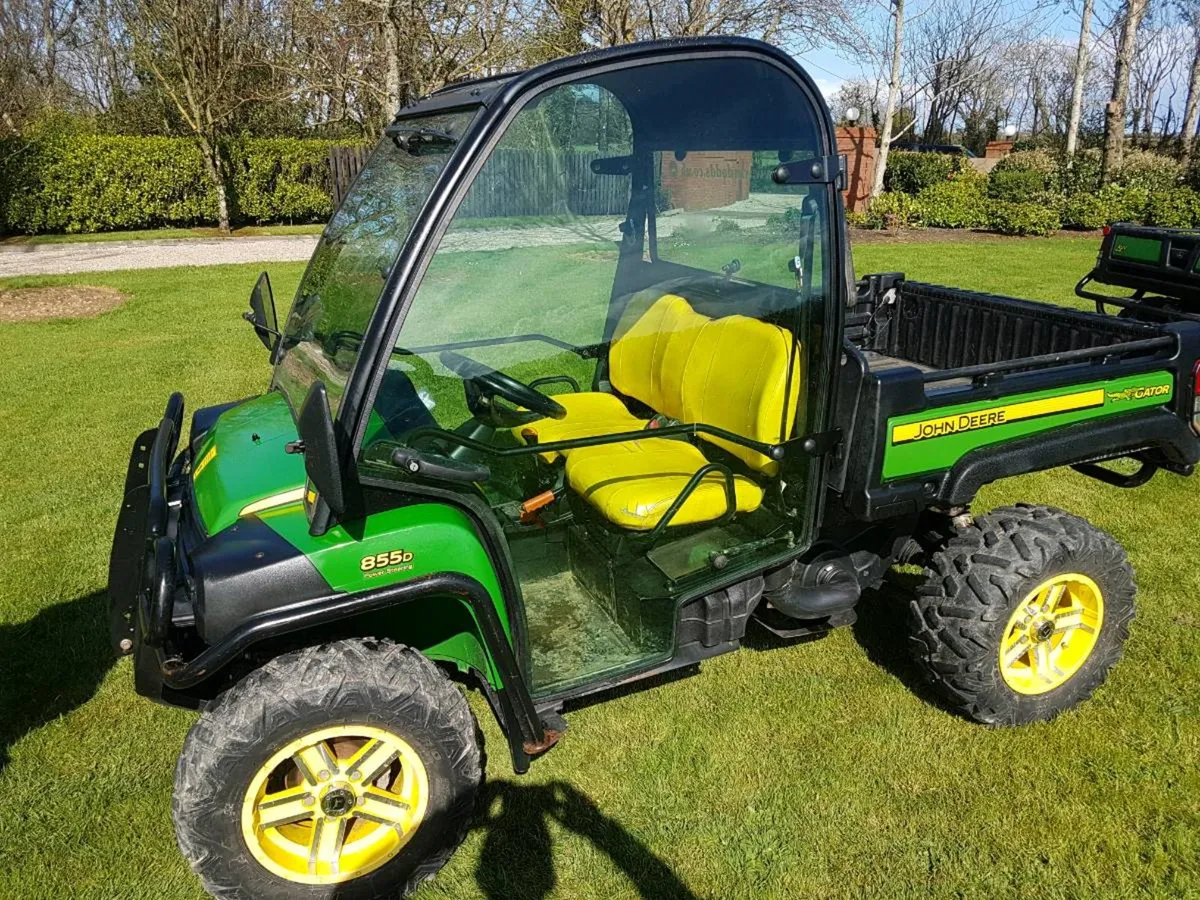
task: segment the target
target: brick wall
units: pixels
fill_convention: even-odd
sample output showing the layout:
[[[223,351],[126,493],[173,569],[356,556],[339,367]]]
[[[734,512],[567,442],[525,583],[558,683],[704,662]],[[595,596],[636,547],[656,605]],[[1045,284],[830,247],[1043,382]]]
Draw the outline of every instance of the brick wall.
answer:
[[[1014,141],[991,141],[986,145],[984,159],[1002,158],[1012,152],[1013,145]]]
[[[671,206],[687,210],[703,210],[720,208],[748,198],[752,163],[752,152],[695,151],[690,153],[680,162],[671,154],[664,154],[661,175],[662,187],[669,193]]]
[[[670,154],[664,154],[661,165],[661,186],[670,194],[671,207],[687,210],[704,210],[721,208],[748,197],[753,156],[751,152],[721,151],[693,151],[680,161]],[[847,157],[847,187],[842,193],[847,210],[860,210],[865,207],[873,181],[877,151],[875,129],[866,127],[840,127],[836,129],[837,153]]]
[[[846,210],[857,211],[865,207],[874,178],[875,165],[877,150],[875,129],[868,127],[839,127],[835,129],[838,154],[847,156],[847,185],[842,194]]]

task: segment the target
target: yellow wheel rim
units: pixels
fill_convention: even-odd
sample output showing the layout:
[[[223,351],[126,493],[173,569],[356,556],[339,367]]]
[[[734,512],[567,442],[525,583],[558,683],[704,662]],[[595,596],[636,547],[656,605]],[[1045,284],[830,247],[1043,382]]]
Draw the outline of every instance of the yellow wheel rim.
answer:
[[[427,773],[417,753],[401,737],[379,728],[357,725],[327,727],[300,737],[277,752],[259,768],[247,789],[241,812],[241,827],[246,844],[259,863],[282,879],[307,884],[335,884],[361,876],[387,863],[408,843],[424,818],[429,792]]]
[[[1070,573],[1051,577],[1029,593],[1008,620],[999,652],[1000,671],[1007,685],[1017,693],[1028,695],[1043,694],[1063,685],[1078,671],[1093,651],[1103,622],[1104,608],[1102,594],[1095,582],[1082,574]]]

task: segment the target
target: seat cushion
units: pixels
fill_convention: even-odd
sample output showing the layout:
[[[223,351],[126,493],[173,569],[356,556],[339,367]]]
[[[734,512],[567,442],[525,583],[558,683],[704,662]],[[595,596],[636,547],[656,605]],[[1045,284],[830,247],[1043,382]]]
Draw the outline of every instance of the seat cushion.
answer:
[[[582,437],[641,430],[647,422],[631,414],[620,399],[611,394],[594,392],[555,394],[554,399],[566,409],[567,415],[562,419],[543,418],[523,427],[514,429],[514,434],[523,443],[528,443],[527,432],[536,434],[539,443],[566,440]],[[548,462],[553,461],[558,454],[553,451],[541,455]]]
[[[647,306],[646,297],[640,296],[631,301],[623,313],[609,351],[609,375],[612,385],[623,394],[636,398],[658,412],[683,421],[684,375],[694,347],[702,332],[714,320],[695,312],[686,299],[673,294],[665,294]]]
[[[666,293],[650,303],[646,294],[633,299],[622,315],[609,353],[609,377],[615,389],[676,420],[714,426],[765,443],[774,443],[786,438],[798,409],[801,379],[799,350],[789,332],[779,326],[739,314],[712,319],[695,311],[685,298]],[[756,451],[714,436],[701,435],[705,440],[721,446],[755,470],[771,476],[778,471],[778,463]],[[795,354],[795,368],[788,384],[789,357]]]
[[[684,372],[681,393],[682,421],[704,423],[765,443],[774,443],[787,438],[797,411],[801,373],[799,355],[788,385],[789,354],[795,353],[792,336],[780,327],[744,316],[735,315],[712,320],[704,327],[692,347]],[[778,471],[779,464],[757,451],[718,437],[701,434],[703,439],[724,448],[754,470],[770,475]]]
[[[708,462],[698,448],[682,441],[663,438],[648,438],[624,443],[581,448],[570,451],[565,462],[568,485],[613,524],[634,530],[647,530],[656,526],[693,475]],[[724,476],[713,472],[700,483],[670,522],[671,526],[701,523],[720,518],[727,510]],[[763,490],[746,477],[734,476],[736,511],[751,512],[762,503]]]

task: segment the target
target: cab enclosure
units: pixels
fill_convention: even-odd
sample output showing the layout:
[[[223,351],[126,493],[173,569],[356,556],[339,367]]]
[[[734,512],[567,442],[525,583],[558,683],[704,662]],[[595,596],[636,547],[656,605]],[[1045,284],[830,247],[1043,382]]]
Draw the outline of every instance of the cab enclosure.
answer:
[[[447,205],[408,281],[386,289],[372,319],[367,303],[332,309],[310,274],[287,323],[277,381],[297,405],[309,387],[293,357],[319,361],[325,383],[363,379],[362,411],[353,427],[346,398],[337,411],[353,441],[360,483],[408,495],[434,489],[447,502],[476,504],[503,539],[498,565],[511,569],[531,691],[537,700],[560,699],[736,647],[764,590],[763,571],[784,568],[811,544],[821,491],[812,436],[824,432],[833,349],[843,297],[836,161],[826,109],[807,79],[783,58],[756,45],[722,42],[721,58],[708,58],[705,44],[685,43],[533,86],[496,80],[450,89],[402,112],[339,212],[350,235],[343,245],[323,240],[331,268],[393,213],[380,201],[396,171],[445,162],[470,177],[441,200]],[[480,119],[500,117],[488,142],[472,143]],[[381,352],[367,358],[376,325]]]

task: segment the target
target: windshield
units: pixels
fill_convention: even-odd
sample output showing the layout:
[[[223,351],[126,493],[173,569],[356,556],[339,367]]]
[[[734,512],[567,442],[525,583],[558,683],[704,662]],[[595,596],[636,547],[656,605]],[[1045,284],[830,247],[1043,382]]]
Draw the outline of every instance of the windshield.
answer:
[[[828,287],[829,188],[823,184],[777,184],[775,170],[823,154],[815,110],[787,75],[757,60],[658,63],[551,87],[517,114],[483,166],[445,233],[409,309],[377,396],[363,446],[408,440],[429,428],[475,434],[500,425],[489,441],[520,441],[527,414],[503,412],[524,406],[520,392],[480,388],[475,376],[480,366],[548,395],[617,391],[639,403],[639,423],[655,415],[684,422],[699,421],[694,394],[727,393],[736,347],[720,347],[709,360],[667,360],[667,372],[647,370],[644,397],[610,351],[626,332],[651,327],[636,317],[664,297],[682,298],[691,324],[738,316],[738,328],[752,318],[800,338],[793,372],[785,361],[779,390],[820,396],[820,381],[802,373],[821,370],[819,333]],[[787,437],[794,425],[779,421],[783,406],[753,436],[772,441]],[[661,397],[663,378],[688,376],[687,396]],[[802,396],[785,404],[803,434],[808,399]],[[712,384],[705,387],[700,373],[712,370]]]
[[[295,411],[299,409],[313,380],[323,380],[328,390],[331,409],[335,416],[364,334],[387,279],[417,215],[454,146],[475,113],[470,110],[406,120],[393,137],[384,137],[365,165],[321,237],[298,290],[284,328],[273,384],[284,392]],[[438,136],[438,140],[409,141],[412,134]]]

